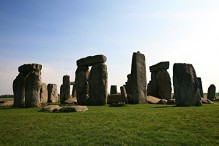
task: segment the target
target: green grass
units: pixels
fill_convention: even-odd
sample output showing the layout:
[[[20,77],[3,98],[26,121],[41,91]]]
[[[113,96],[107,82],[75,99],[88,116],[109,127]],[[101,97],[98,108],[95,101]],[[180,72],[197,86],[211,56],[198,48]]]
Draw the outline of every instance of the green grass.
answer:
[[[78,113],[53,113],[39,112],[40,108],[22,108],[0,107],[0,123],[1,127],[0,134],[0,145],[4,146],[19,145],[37,145],[35,146],[52,145],[56,146],[63,145],[159,145],[215,145],[219,145],[219,101],[212,105],[206,105],[199,107],[176,107],[168,105],[151,105],[147,104],[133,105],[129,105],[125,107],[92,106],[87,107],[90,109],[86,112]]]

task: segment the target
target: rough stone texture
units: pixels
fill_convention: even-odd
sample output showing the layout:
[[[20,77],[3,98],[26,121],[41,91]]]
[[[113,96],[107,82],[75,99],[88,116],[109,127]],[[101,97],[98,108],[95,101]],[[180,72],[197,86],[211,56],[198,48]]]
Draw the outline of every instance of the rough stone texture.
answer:
[[[115,85],[111,85],[110,92],[110,94],[118,94],[117,90],[117,86]]]
[[[46,83],[42,83],[41,85],[40,94],[40,99],[41,103],[43,103],[44,104],[48,102],[48,95],[47,84]]]
[[[25,64],[23,65],[22,65],[18,68],[19,74],[16,78],[13,83],[14,101],[14,106],[17,107],[25,107],[23,106],[30,107],[37,107],[41,105],[40,98],[41,80],[41,73],[42,65],[38,64]]]
[[[166,62],[161,62],[155,65],[151,66],[150,67],[150,72],[155,72],[161,70],[165,70],[169,69],[169,62],[168,61]]]
[[[47,85],[48,95],[48,101],[49,103],[54,102],[58,102],[58,98],[57,85],[55,84],[49,84]]]
[[[75,86],[77,101],[78,104],[81,105],[87,105],[88,103],[88,94],[89,88],[88,84],[89,72],[89,68],[85,66],[79,66],[76,71]]]
[[[128,103],[128,99],[122,95],[120,94],[110,94],[109,96],[108,94],[107,104],[117,103],[121,102]]]
[[[89,56],[85,58],[80,58],[82,59],[77,60],[77,66],[90,66],[101,63],[105,63],[107,59],[106,56],[102,55],[96,55],[94,56]]]
[[[202,103],[205,104],[213,104],[215,103],[210,100],[205,98],[201,98]]]
[[[166,104],[167,102],[167,100],[158,98],[156,97],[151,96],[147,96],[147,100],[149,104]]]
[[[199,88],[201,97],[204,97],[203,92],[202,81],[200,77],[197,77],[199,84]]]
[[[132,88],[132,103],[135,104],[142,103],[146,103],[147,92],[146,91],[146,71],[145,56],[139,52],[135,53],[133,53],[132,62],[131,76]]]
[[[127,99],[127,95],[126,90],[124,86],[121,86],[120,88],[121,94],[123,97]]]
[[[191,64],[175,63],[173,69],[173,76],[174,92],[176,100],[176,106],[198,106],[202,104],[201,102],[201,98],[199,88],[199,84],[197,79],[195,70]]]
[[[42,109],[42,111],[55,112],[83,112],[88,110],[89,109],[85,106],[65,106],[61,107],[58,105],[47,105],[49,106],[44,106]]]
[[[44,106],[42,109],[42,111],[44,111],[53,112],[55,109],[58,110],[62,108],[58,105],[46,105],[48,106]]]
[[[63,77],[63,83],[60,88],[60,99],[61,103],[64,103],[67,99],[71,98],[70,93],[70,76],[66,75],[64,76]]]
[[[0,107],[11,106],[12,106],[14,105],[14,101],[5,101],[7,102],[0,103]]]
[[[127,81],[125,86],[127,94],[130,94],[131,96],[132,92],[132,85],[131,78],[131,74],[128,74],[127,77]]]
[[[216,98],[215,93],[216,95],[216,86],[213,84],[211,84],[208,89],[207,99],[211,100],[215,100]]]
[[[108,75],[107,68],[106,64],[102,63],[98,64],[96,64],[92,66],[90,74],[89,83],[89,104],[92,105],[105,105],[107,102],[108,92],[107,94],[108,82]]]
[[[149,81],[147,93],[152,96],[157,97],[161,99],[170,99],[171,97],[171,90],[172,92],[171,83],[171,79],[169,74],[167,70],[169,67],[169,62],[161,62],[157,64],[150,67],[151,75],[151,81]]]

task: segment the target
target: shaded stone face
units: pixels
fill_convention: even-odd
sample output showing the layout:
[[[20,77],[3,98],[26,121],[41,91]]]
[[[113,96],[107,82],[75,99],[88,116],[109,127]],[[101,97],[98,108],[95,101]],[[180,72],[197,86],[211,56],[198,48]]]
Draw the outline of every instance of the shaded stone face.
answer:
[[[77,101],[78,104],[81,105],[87,105],[88,103],[88,94],[89,88],[88,84],[89,72],[89,68],[85,66],[79,66],[76,71],[75,86]]]
[[[108,93],[107,95],[108,79],[108,75],[107,68],[106,64],[102,63],[98,64],[96,64],[92,66],[90,74],[89,83],[89,104],[92,105],[104,105],[107,103],[107,99]]]
[[[208,89],[207,99],[211,100],[215,100],[216,96],[215,97],[216,91],[216,86],[213,84],[211,84]]]
[[[96,55],[94,56],[89,56],[85,58],[80,58],[82,59],[77,60],[77,66],[90,66],[101,63],[105,63],[107,59],[106,56],[102,55]]]
[[[70,93],[70,76],[66,75],[64,76],[63,77],[63,83],[60,88],[60,99],[61,103],[63,103],[70,98],[71,98]]]
[[[121,95],[126,98],[127,98],[127,95],[126,90],[124,86],[122,86],[120,87]]]
[[[147,97],[146,88],[146,71],[145,56],[139,52],[135,53],[133,53],[132,62],[131,76],[132,94],[132,102],[135,104],[141,103],[145,103],[146,101],[146,95]]]
[[[17,107],[25,107],[23,106],[30,107],[38,107],[41,105],[40,98],[41,80],[41,73],[42,65],[38,64],[25,64],[23,65],[22,65],[18,68],[19,74],[16,78],[13,83],[14,101],[14,106]]]
[[[202,81],[200,77],[197,77],[197,79],[199,83],[199,88],[201,97],[204,97],[203,92]]]
[[[173,71],[173,76],[174,92],[176,100],[176,105],[179,106],[198,106],[202,104],[201,102],[201,98],[199,88],[199,84],[196,75],[196,73],[192,65],[190,64],[186,64],[176,63],[178,64],[174,64]]]
[[[117,86],[115,85],[111,85],[110,92],[110,94],[118,94],[117,90]]]
[[[48,95],[48,101],[49,103],[54,102],[58,102],[58,98],[57,85],[55,84],[49,84],[47,85]]]
[[[169,69],[169,62],[167,61],[165,62],[161,62],[155,65],[151,66],[150,67],[150,72],[155,72],[161,70],[165,70]]]
[[[41,103],[45,104],[46,103],[48,102],[48,95],[47,84],[46,83],[42,83],[41,85],[40,96]]]

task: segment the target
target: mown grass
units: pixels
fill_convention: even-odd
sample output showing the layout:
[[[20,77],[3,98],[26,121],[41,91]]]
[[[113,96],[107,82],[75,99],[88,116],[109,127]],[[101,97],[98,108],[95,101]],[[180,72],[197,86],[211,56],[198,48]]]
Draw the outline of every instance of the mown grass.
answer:
[[[177,107],[169,105],[151,105],[147,104],[131,105],[124,107],[93,106],[89,106],[89,111],[78,113],[53,113],[39,112],[40,108],[22,108],[0,107],[0,123],[1,127],[0,138],[0,145],[4,146],[19,145],[56,145],[54,146],[63,145],[219,145],[219,101],[212,105],[206,105],[199,107]]]

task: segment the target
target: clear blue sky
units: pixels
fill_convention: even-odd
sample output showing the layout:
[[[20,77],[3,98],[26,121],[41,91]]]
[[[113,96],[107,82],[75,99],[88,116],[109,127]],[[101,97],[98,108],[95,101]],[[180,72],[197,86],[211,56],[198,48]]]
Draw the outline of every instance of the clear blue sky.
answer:
[[[131,65],[132,53],[138,50],[146,55],[147,76],[147,80],[150,80],[149,66],[157,63],[161,61],[170,61],[170,67],[169,72],[172,77],[173,63],[189,63],[193,64],[196,70],[197,76],[202,77],[204,92],[207,92],[207,89],[210,84],[215,84],[218,92],[219,90],[219,20],[219,1],[215,0],[141,0],[135,1],[131,0],[0,0],[0,83],[0,94],[12,94],[12,82],[18,74],[17,68],[24,63],[39,63],[43,65],[42,76],[43,82],[61,84],[63,75],[70,75],[72,81],[75,79],[76,60],[90,55],[103,54],[107,56],[107,61],[109,77],[109,86],[113,84],[120,86],[124,84],[127,80],[126,75],[131,72]]]

